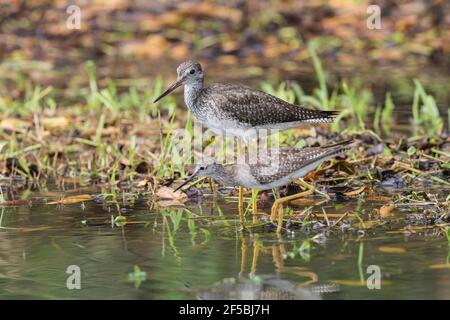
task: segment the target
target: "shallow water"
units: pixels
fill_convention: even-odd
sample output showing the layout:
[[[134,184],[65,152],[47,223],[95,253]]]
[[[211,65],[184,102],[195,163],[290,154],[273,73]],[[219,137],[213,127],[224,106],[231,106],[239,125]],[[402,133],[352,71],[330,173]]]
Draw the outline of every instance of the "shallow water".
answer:
[[[213,206],[213,200],[206,198],[202,205],[188,204],[185,208],[170,208],[150,209],[148,199],[137,199],[134,204],[121,206],[128,223],[121,226],[111,222],[111,216],[117,216],[117,207],[91,201],[61,206],[44,203],[60,199],[62,192],[34,192],[30,195],[33,202],[31,206],[1,208],[0,251],[0,299],[24,298],[65,299],[192,299],[232,298],[313,299],[352,299],[411,298],[450,299],[450,248],[438,228],[419,230],[409,235],[400,231],[406,224],[404,218],[413,213],[404,210],[398,211],[381,226],[367,230],[363,236],[356,229],[343,232],[340,228],[309,230],[292,227],[293,233],[285,233],[279,238],[267,228],[258,228],[242,233],[238,225],[236,205],[233,199],[220,199]],[[70,275],[65,272],[70,265],[79,266],[81,274],[81,289],[69,290],[65,284]],[[372,265],[381,271],[380,289],[368,289],[367,283],[375,285],[366,269]],[[328,204],[323,207],[329,213],[355,209],[356,202],[342,202],[338,207]],[[380,203],[366,203],[366,208],[379,207]],[[144,274],[132,273],[136,264]],[[304,249],[309,238],[310,250]]]

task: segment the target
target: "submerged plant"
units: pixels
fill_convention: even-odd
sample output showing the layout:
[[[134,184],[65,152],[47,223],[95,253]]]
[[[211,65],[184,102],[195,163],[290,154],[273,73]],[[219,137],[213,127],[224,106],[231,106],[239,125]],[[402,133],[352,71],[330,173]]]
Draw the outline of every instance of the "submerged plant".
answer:
[[[424,89],[419,80],[414,79],[415,89],[413,102],[412,107],[412,111],[414,123],[416,134],[425,134],[429,136],[435,136],[441,134],[443,129],[443,120],[440,115],[436,102],[433,96],[427,94]]]
[[[311,245],[310,241],[306,240],[304,241],[303,241],[298,251],[300,255],[304,261],[309,262],[311,257]]]
[[[450,245],[450,227],[448,226],[446,226],[444,230],[444,235],[445,233],[448,243],[449,247]]]
[[[340,105],[343,109],[341,113],[336,119],[339,120],[344,118],[349,117],[350,119],[347,130],[351,132],[362,132],[366,131],[365,122],[367,115],[368,106],[372,100],[372,96],[370,92],[366,90],[362,89],[362,90],[352,86],[350,86],[344,81],[342,84],[342,92],[339,96]]]
[[[379,105],[375,111],[373,126],[376,133],[380,135],[382,131],[386,135],[390,135],[392,131],[393,118],[393,114],[395,107],[390,92],[386,94],[384,106],[382,109]]]
[[[133,270],[133,272],[128,273],[128,281],[134,283],[135,288],[138,289],[142,283],[142,282],[146,281],[147,277],[147,273],[141,270],[138,265],[134,265]]]

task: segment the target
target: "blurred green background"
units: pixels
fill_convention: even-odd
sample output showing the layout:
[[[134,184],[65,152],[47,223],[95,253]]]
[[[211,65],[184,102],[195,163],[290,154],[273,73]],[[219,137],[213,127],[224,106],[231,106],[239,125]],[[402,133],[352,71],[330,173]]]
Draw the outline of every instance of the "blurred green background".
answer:
[[[274,83],[284,80],[298,80],[308,89],[314,86],[315,80],[308,50],[309,44],[314,46],[323,62],[330,86],[342,78],[361,83],[374,91],[379,101],[383,101],[385,92],[392,91],[396,100],[410,103],[413,86],[411,78],[418,78],[435,96],[440,105],[448,105],[450,92],[448,79],[450,44],[450,24],[449,3],[443,0],[422,1],[418,0],[388,0],[378,1],[344,0],[323,1],[319,0],[297,1],[288,0],[238,1],[133,1],[129,0],[61,1],[17,1],[1,1],[0,27],[2,40],[0,44],[0,72],[2,96],[19,97],[21,92],[14,85],[19,73],[28,80],[43,86],[51,85],[62,90],[67,98],[76,98],[87,81],[84,66],[85,60],[93,60],[99,69],[98,76],[104,85],[109,77],[118,80],[118,85],[129,86],[131,82],[142,85],[159,75],[173,79],[176,66],[183,60],[194,59],[201,61],[207,71],[208,79],[246,83],[257,86],[259,81],[268,80]],[[376,4],[381,8],[381,30],[367,28],[367,6]],[[71,14],[65,11],[72,4],[79,6],[81,15],[80,29],[69,29],[66,24]]]

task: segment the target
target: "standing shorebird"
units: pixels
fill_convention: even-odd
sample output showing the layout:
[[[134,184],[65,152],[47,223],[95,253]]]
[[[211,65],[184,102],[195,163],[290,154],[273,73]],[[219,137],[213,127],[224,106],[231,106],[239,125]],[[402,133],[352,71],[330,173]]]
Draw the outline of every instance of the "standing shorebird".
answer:
[[[177,79],[153,101],[155,103],[184,83],[184,101],[188,108],[200,121],[217,134],[229,134],[240,137],[248,144],[260,129],[273,130],[283,130],[293,128],[305,124],[323,123],[332,122],[337,113],[333,111],[320,111],[307,109],[289,103],[269,94],[249,88],[231,84],[214,84],[208,87],[203,87],[204,75],[201,65],[193,61],[185,61],[177,67]]]
[[[199,164],[193,174],[182,184],[175,189],[178,190],[197,177],[208,176],[213,178],[219,182],[227,185],[244,187],[254,189],[264,190],[276,188],[287,184],[294,180],[301,178],[311,171],[318,167],[322,162],[350,150],[353,141],[349,140],[333,145],[322,147],[316,147],[300,149],[279,149],[268,155],[257,157],[254,164],[234,164],[227,167],[219,163]],[[274,203],[271,210],[271,219],[272,223],[278,215],[277,234],[281,231],[283,219],[283,211],[281,214],[278,209],[284,203],[300,197],[311,195],[314,191],[314,187],[300,179],[300,184],[307,189],[306,191],[293,195],[277,199]],[[239,208],[243,207],[243,197],[240,191],[239,198]],[[241,225],[244,221],[242,210],[239,210]]]

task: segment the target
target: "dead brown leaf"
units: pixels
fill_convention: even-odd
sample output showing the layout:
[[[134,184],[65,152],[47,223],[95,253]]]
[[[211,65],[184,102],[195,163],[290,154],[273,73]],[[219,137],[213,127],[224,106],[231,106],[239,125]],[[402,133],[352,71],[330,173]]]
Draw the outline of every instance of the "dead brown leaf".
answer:
[[[391,200],[391,197],[387,196],[379,195],[374,192],[372,188],[368,187],[367,187],[365,191],[367,195],[367,199],[370,200],[384,202]]]
[[[356,196],[363,192],[364,191],[366,187],[364,185],[363,187],[350,191],[344,193],[344,195],[352,197],[352,196]]]
[[[180,191],[174,191],[174,189],[167,187],[162,187],[157,190],[156,195],[159,198],[165,200],[172,200],[183,201],[187,200],[187,195],[184,193]]]
[[[29,200],[24,200],[18,199],[20,200],[8,200],[0,203],[0,207],[7,207],[24,206],[28,205],[32,202]]]
[[[6,118],[1,120],[0,124],[0,128],[4,130],[12,131],[16,131],[22,129],[27,128],[31,126],[31,122],[18,119],[14,118]]]
[[[50,118],[42,118],[41,121],[42,124],[45,128],[49,130],[58,129],[62,129],[66,128],[69,124],[69,120],[65,117],[54,117]]]
[[[450,264],[445,264],[441,263],[443,264],[434,264],[429,266],[430,269],[450,269]]]
[[[81,202],[88,201],[92,200],[92,197],[89,195],[74,195],[76,196],[72,196],[64,198],[58,201],[51,202],[47,203],[50,205],[55,204],[62,204],[64,205],[77,203]]]
[[[392,212],[395,208],[395,204],[388,204],[390,205],[384,205],[379,209],[375,211],[381,216],[379,217],[385,218],[394,214]]]
[[[400,254],[406,253],[406,249],[401,247],[396,247],[380,246],[378,249],[378,251],[385,253],[389,253]]]
[[[149,182],[149,180],[148,179],[144,179],[142,180],[137,183],[137,187],[140,187],[141,188],[146,186]]]

